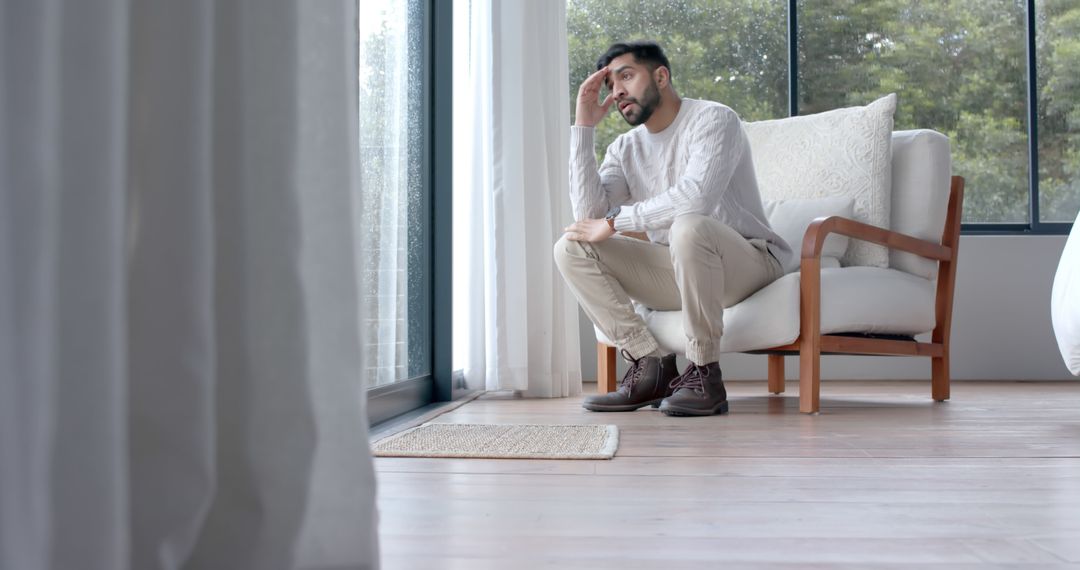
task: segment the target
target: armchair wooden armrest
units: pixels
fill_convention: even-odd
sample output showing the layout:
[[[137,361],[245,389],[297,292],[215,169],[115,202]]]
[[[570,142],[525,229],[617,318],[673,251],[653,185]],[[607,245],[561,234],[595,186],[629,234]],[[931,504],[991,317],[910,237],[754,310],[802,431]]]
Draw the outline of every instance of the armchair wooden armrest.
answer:
[[[939,261],[947,261],[952,259],[952,248],[933,242],[839,216],[831,216],[814,220],[809,226],[804,236],[801,256],[803,260],[816,258],[820,259],[824,244],[828,235],[833,233],[881,245],[891,249],[896,249]]]

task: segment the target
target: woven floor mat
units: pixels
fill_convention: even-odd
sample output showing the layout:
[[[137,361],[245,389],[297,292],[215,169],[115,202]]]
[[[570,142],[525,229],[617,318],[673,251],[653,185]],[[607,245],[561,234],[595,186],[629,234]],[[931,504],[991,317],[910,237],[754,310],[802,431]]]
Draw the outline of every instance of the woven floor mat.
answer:
[[[519,459],[612,459],[618,445],[618,431],[615,425],[508,425],[486,424],[434,424],[428,423],[379,440],[373,446],[373,454],[378,457],[492,458]]]

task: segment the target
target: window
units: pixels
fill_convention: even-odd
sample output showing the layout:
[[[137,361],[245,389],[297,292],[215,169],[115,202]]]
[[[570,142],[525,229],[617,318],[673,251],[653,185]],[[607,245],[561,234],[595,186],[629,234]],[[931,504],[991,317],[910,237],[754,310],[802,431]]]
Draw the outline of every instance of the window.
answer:
[[[922,2],[918,0],[896,0],[808,2],[798,1],[799,90],[799,113],[813,113],[835,108],[863,104],[893,91],[898,94],[898,107],[894,117],[895,129],[931,128],[951,137],[954,173],[965,177],[964,221],[972,222],[1028,222],[1028,160],[1025,8],[1014,0],[981,0],[977,2]]]
[[[1072,222],[1080,208],[1080,76],[1077,72],[1080,67],[1080,4],[1074,0],[1036,0],[1036,36],[1038,111],[1039,215],[1043,222]]]
[[[449,139],[448,113],[451,79],[449,3],[432,0],[364,0],[359,2],[358,53],[360,164],[359,276],[360,301],[365,308],[363,359],[366,369],[362,371],[368,386],[368,416],[374,424],[436,400],[451,399],[449,360],[450,333],[449,302],[443,292],[449,288]]]
[[[611,41],[648,37],[664,44],[673,65],[673,82],[682,95],[722,101],[748,121],[788,116],[789,110],[803,114],[867,103],[892,91],[898,94],[896,129],[933,128],[951,138],[955,173],[966,177],[964,231],[1024,231],[1064,234],[1080,208],[1080,76],[1075,73],[1080,50],[1080,4],[1073,0],[981,0],[977,2],[926,2],[919,0],[669,0],[665,2],[590,0],[567,0],[571,102],[579,85]],[[599,154],[625,127],[613,112],[596,129]],[[795,101],[789,101],[788,77],[795,75]],[[787,57],[793,44],[798,59]]]
[[[361,230],[363,234],[360,263],[362,302],[375,307],[366,323],[365,372],[371,386],[386,385],[430,372],[430,340],[422,316],[430,310],[424,276],[427,262],[425,226],[423,165],[425,149],[423,106],[423,9],[418,1],[366,0],[360,3],[360,133],[362,208]]]

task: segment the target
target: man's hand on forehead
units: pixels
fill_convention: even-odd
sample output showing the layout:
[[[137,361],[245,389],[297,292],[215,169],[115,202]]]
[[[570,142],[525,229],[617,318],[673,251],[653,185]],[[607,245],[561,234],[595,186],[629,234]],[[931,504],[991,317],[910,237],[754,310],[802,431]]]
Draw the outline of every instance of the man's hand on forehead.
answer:
[[[585,84],[590,86],[598,88],[598,82],[607,85],[609,81],[609,66],[605,66],[597,70],[586,79]]]
[[[579,90],[575,123],[580,126],[593,126],[603,118],[613,102],[613,95],[609,92],[602,103],[598,101],[602,85],[604,85],[608,70],[608,66],[604,66],[589,76],[581,85]]]
[[[617,75],[625,70],[631,66],[627,65],[623,65],[616,69],[612,69],[610,65],[607,66],[608,72],[604,77],[604,82],[607,87],[611,88],[614,79]]]

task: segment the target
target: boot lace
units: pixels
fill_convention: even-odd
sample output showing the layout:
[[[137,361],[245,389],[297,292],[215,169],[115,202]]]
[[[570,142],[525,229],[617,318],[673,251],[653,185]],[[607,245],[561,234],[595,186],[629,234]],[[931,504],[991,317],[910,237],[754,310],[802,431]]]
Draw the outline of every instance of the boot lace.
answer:
[[[671,387],[673,391],[684,389],[690,389],[702,394],[705,394],[704,378],[708,376],[708,370],[706,366],[700,366],[691,362],[685,372],[671,383]]]
[[[631,363],[630,367],[620,382],[618,388],[620,392],[625,391],[626,395],[632,393],[633,388],[641,379],[644,374],[645,368],[642,362],[643,359],[635,359],[624,348],[621,352],[624,359]]]

